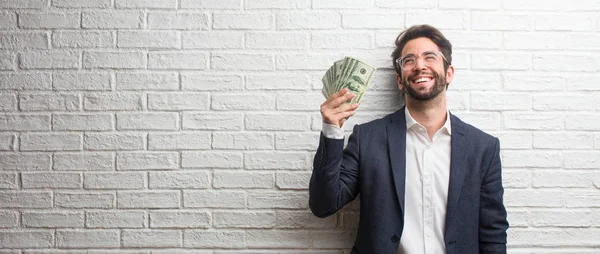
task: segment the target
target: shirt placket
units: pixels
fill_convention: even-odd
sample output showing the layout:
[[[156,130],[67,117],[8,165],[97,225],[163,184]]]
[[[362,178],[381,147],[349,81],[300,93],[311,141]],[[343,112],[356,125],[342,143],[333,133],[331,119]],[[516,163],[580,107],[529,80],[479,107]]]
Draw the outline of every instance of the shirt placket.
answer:
[[[433,198],[434,188],[434,184],[432,168],[433,166],[431,162],[433,158],[432,149],[432,144],[428,137],[426,132],[424,132],[425,137],[424,142],[425,145],[423,153],[423,173],[423,224],[424,222],[423,229],[423,240],[425,247],[425,253],[431,253],[431,248],[432,244],[429,243],[433,240],[434,233],[434,205]]]

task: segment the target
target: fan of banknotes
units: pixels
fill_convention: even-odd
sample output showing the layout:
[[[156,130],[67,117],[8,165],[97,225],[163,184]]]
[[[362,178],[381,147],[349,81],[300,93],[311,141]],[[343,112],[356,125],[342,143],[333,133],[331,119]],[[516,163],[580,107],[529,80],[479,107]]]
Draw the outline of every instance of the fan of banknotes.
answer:
[[[345,57],[345,58],[337,61],[332,65],[322,78],[323,87],[322,92],[326,99],[328,98],[333,94],[345,88],[356,95],[347,103],[359,103],[362,97],[374,75],[376,68],[352,57]]]

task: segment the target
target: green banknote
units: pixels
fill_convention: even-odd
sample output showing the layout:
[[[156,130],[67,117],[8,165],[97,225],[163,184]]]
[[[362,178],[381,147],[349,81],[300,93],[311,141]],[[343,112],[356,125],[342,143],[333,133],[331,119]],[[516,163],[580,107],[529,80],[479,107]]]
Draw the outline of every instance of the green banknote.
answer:
[[[374,75],[376,68],[357,59],[350,57],[345,57],[344,59],[336,61],[325,74],[322,79],[323,85],[322,92],[326,99],[328,98],[333,94],[345,88],[356,95],[347,103],[359,103],[362,97]]]

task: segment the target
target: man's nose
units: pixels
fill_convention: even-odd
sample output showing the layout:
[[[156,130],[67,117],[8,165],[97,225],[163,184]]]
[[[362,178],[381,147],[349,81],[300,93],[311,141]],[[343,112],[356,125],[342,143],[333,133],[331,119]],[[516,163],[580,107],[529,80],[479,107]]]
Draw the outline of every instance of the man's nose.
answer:
[[[415,60],[415,69],[419,70],[422,69],[426,69],[426,65],[424,60],[423,57],[417,57]]]

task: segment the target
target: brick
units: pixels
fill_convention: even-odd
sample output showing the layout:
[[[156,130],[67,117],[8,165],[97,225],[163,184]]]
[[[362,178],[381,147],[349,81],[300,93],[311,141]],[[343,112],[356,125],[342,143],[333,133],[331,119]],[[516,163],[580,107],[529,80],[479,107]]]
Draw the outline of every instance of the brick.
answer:
[[[509,208],[508,209],[507,216],[509,217],[506,219],[510,221],[510,226],[513,227],[527,227],[530,225],[530,221],[529,214],[527,211],[520,211]]]
[[[110,48],[114,47],[114,39],[112,33],[105,31],[56,31],[52,33],[52,43],[53,47],[60,48]]]
[[[482,31],[449,31],[444,33],[448,40],[450,40],[455,47],[455,49],[498,49],[502,48],[502,33],[496,31],[492,32]]]
[[[301,93],[297,92],[292,94],[284,93],[278,94],[277,99],[277,109],[280,110],[305,111],[314,111],[319,109],[319,105],[325,101],[322,94],[317,92],[305,93]]]
[[[49,171],[51,166],[51,154],[47,153],[0,153],[0,169],[6,170],[27,171]]]
[[[0,50],[0,70],[14,70],[16,65],[15,66],[16,60],[16,54],[12,52],[1,52]],[[0,13],[0,24],[2,21],[2,17]]]
[[[270,150],[274,148],[273,140],[274,138],[272,134],[264,133],[213,133],[213,149],[230,149],[234,150],[238,149],[245,150]]]
[[[209,19],[208,15],[204,13],[182,12],[173,13],[171,12],[149,12],[148,15],[148,29],[166,29],[189,30],[207,30],[209,27]]]
[[[505,0],[503,3],[503,8],[510,10],[519,10],[521,11],[526,10],[545,11],[549,11],[553,10],[558,11],[567,9],[568,4],[561,2],[556,2],[548,3],[544,1],[538,0],[529,0],[525,6],[522,1],[512,0]]]
[[[294,209],[303,209],[308,208],[308,193],[279,192],[268,192],[266,193],[249,193],[248,198],[248,204],[249,208],[271,208]]]
[[[250,75],[250,74],[246,76],[246,89],[249,90],[305,90],[310,89],[310,80],[308,76],[300,74],[293,73],[285,74],[268,74]]]
[[[195,171],[193,172],[149,172],[149,188],[154,189],[207,189],[210,185],[210,177],[208,172],[201,172]]]
[[[572,191],[567,191],[566,196],[566,207],[570,208],[579,207],[592,207],[596,208],[600,207],[600,198],[597,194],[597,191],[583,190],[574,190]]]
[[[0,228],[7,228],[14,227],[14,228],[18,227],[19,221],[19,212],[13,211],[1,211],[0,209]]]
[[[181,78],[182,90],[191,91],[238,91],[244,89],[243,81],[241,76],[227,75],[210,75],[190,73],[182,73]]]
[[[278,115],[264,114],[247,114],[245,120],[245,125],[247,130],[276,130],[297,131],[301,131],[308,130],[310,123],[310,119],[308,116],[295,114]]]
[[[551,113],[553,114],[546,114],[538,113],[534,114],[530,113],[508,113],[504,115],[504,123],[505,129],[516,130],[559,130],[563,129],[565,125],[564,116],[562,115]]]
[[[596,134],[594,140],[594,146],[596,149],[600,149],[600,134]]]
[[[261,30],[267,30],[272,28],[274,22],[273,17],[270,13],[256,12],[253,13],[249,12],[226,12],[222,13],[213,13],[213,29],[238,29]]]
[[[586,15],[581,15],[565,14],[559,15],[539,14],[534,16],[535,22],[535,30],[568,31],[590,31],[594,30],[595,22],[594,16]]]
[[[19,108],[23,111],[73,111],[80,110],[81,108],[79,100],[79,96],[76,94],[64,94],[60,93],[48,94],[39,94],[21,93],[19,97]]]
[[[148,93],[148,108],[152,110],[205,110],[209,109],[209,103],[210,99],[209,94],[203,93],[194,93],[189,92],[185,93]]]
[[[115,161],[113,153],[100,153],[55,153],[54,158],[53,169],[59,171],[109,171],[114,170],[114,165]]]
[[[399,27],[405,27],[405,22],[404,15],[400,15],[397,13],[392,14],[388,13],[360,12],[362,13],[351,12],[347,12],[342,14],[342,24],[343,28],[358,29],[396,29]]]
[[[262,110],[275,109],[275,96],[267,94],[245,93],[228,93],[226,94],[212,94],[211,108],[214,110]]]
[[[82,228],[84,225],[84,212],[51,212],[45,211],[43,212],[23,212],[22,217],[22,223],[24,227],[43,228]]]
[[[178,162],[179,154],[176,152],[121,152],[117,154],[117,170],[138,170],[169,169],[174,169],[178,168]]]
[[[77,230],[57,230],[56,235],[56,247],[63,248],[115,248],[120,246],[119,230],[87,230],[83,231]]]
[[[82,139],[80,134],[62,133],[42,133],[38,134],[32,133],[27,134],[20,134],[20,151],[72,151],[81,150]]]
[[[210,133],[192,132],[179,132],[175,133],[150,133],[148,137],[148,150],[189,150],[210,149],[211,140]]]
[[[182,235],[181,231],[177,230],[148,230],[123,230],[122,235],[122,243],[124,247],[134,247],[138,248],[143,247],[152,247],[156,248],[171,247],[180,247],[182,241]]]
[[[179,48],[180,44],[180,38],[178,33],[174,31],[117,31],[117,47],[122,48],[167,48],[172,49]]]
[[[302,9],[310,7],[310,1],[306,0],[247,0],[244,1],[245,9]]]
[[[241,0],[223,0],[219,1],[211,0],[181,0],[181,8],[184,9],[240,9],[241,5]]]
[[[579,187],[586,188],[593,187],[593,180],[590,174],[577,172],[574,172],[536,171],[533,178],[533,187],[546,187],[550,188],[555,187],[567,188],[572,187]]]
[[[52,6],[62,8],[107,8],[112,7],[111,4],[111,0],[52,0],[51,2]]]
[[[290,170],[301,170],[310,168],[308,160],[308,157],[306,153],[272,152],[252,152],[246,153],[244,162],[246,169],[274,169],[279,170],[283,169]]]
[[[6,133],[2,133],[1,135],[0,133],[0,151],[10,151],[15,149],[14,144],[15,139],[15,135]]]
[[[114,124],[113,115],[109,113],[81,114],[62,114],[54,113],[52,120],[52,126],[53,130],[57,130],[84,131],[108,131],[114,129]]]
[[[560,190],[522,190],[506,189],[504,195],[504,202],[507,207],[521,207],[525,206],[530,207],[564,207],[565,203],[565,195],[564,191]]]
[[[596,131],[600,130],[600,121],[598,121],[598,114],[567,114],[565,118],[566,126],[564,127],[568,130],[592,131]]]
[[[184,207],[189,208],[246,208],[246,193],[239,191],[215,191],[209,190],[193,191],[183,190],[183,201]]]
[[[564,153],[565,156],[564,163],[565,168],[570,169],[597,169],[600,162],[600,152],[584,151],[569,151]]]
[[[177,113],[173,112],[162,112],[160,113],[117,113],[117,129],[120,130],[177,130],[178,126],[179,118]]]
[[[67,189],[77,189],[81,188],[82,184],[81,173],[37,173],[21,173],[22,189],[32,189],[49,188],[56,189],[60,188]]]
[[[273,56],[266,54],[257,54],[235,53],[213,53],[210,60],[211,64],[211,68],[214,70],[233,70],[237,71],[241,70],[252,71],[261,71],[259,70],[268,71],[273,70],[275,65],[274,66]]]
[[[341,20],[341,16],[338,12],[328,11],[311,12],[303,11],[292,11],[288,12],[281,12],[277,14],[276,19],[276,28],[279,30],[293,30],[316,29],[335,29],[342,28]]]
[[[94,91],[102,91],[111,90],[111,80],[110,74],[106,73],[80,72],[73,72],[69,73],[54,73],[52,79],[53,83],[52,86],[54,90],[60,90],[58,91],[66,90],[71,91],[75,90]]]
[[[594,66],[596,61],[594,56],[586,55],[578,55],[570,54],[572,55],[540,54],[536,54],[533,58],[533,69],[537,71],[543,71],[580,72],[584,72],[589,71],[594,69],[585,68],[583,69],[575,66]]]
[[[61,29],[59,28],[75,29],[80,27],[80,13],[18,13],[19,28],[48,29]]]
[[[83,106],[86,111],[117,111],[140,110],[144,108],[145,99],[141,94],[137,93],[88,93],[83,96]]]
[[[19,184],[18,179],[16,171],[15,173],[0,173],[0,189],[17,189],[19,188]],[[0,211],[0,218],[2,217],[2,213]],[[0,227],[2,227],[2,225],[0,223]],[[2,219],[0,222],[1,223]]]
[[[28,191],[4,191],[0,193],[0,208],[52,208],[52,192],[40,192]]]
[[[333,1],[321,2],[314,2],[312,6],[312,8],[317,9],[368,9],[372,7],[373,3],[369,1],[353,0],[348,1],[338,0],[331,0]]]
[[[544,49],[548,50],[559,49],[563,49],[567,48],[567,37],[562,33],[555,33],[537,32],[533,33],[529,32],[507,32],[503,35],[505,36],[504,47],[507,49],[516,49],[535,50]]]
[[[528,91],[543,91],[547,92],[552,91],[560,91],[564,90],[566,85],[566,81],[564,77],[547,75],[541,75],[533,74],[525,75],[505,74],[502,76],[504,83],[503,81],[505,90]],[[570,87],[572,82],[569,79]]]
[[[179,70],[183,69],[188,70],[202,70],[207,68],[208,56],[207,54],[196,52],[150,52],[148,55],[148,69],[166,69]]]
[[[20,56],[19,66],[23,69],[75,69],[79,67],[79,58],[80,54],[78,52],[60,51],[41,51],[37,52],[31,52],[21,53]]]
[[[179,84],[178,77],[177,73],[158,73],[154,72],[150,73],[138,72],[134,72],[130,73],[117,73],[116,78],[116,90],[141,90],[145,91],[154,90],[179,90]]]
[[[202,230],[185,230],[184,233],[183,246],[186,248],[243,248],[246,246],[245,235],[243,231],[224,231]]]
[[[416,12],[406,12],[406,21],[405,26],[408,27],[415,25],[424,24],[429,24],[439,29],[458,29],[462,30],[466,29],[469,25],[468,23],[469,17],[468,13],[464,11],[420,11]]]
[[[471,54],[471,62],[473,69],[490,70],[500,69],[503,70],[527,70],[531,68],[531,55],[527,53],[494,53],[476,52]]]
[[[310,243],[308,231],[294,231],[272,230],[248,230],[246,233],[246,240],[248,247],[253,248],[308,248]]]
[[[520,132],[511,131],[507,132],[494,132],[489,134],[499,138],[500,142],[501,149],[533,149],[533,136],[531,132]]]
[[[16,94],[12,93],[4,93],[0,92],[0,111],[6,111],[4,112],[13,111],[17,111],[17,98]]]
[[[595,41],[596,41],[600,40],[600,36],[596,35],[597,34],[583,33],[570,33],[572,34],[567,34],[566,38],[567,40],[566,48],[570,49],[573,48],[584,48],[590,50],[599,50],[600,46],[599,46],[595,43],[588,42],[588,40]],[[597,59],[596,62],[596,70],[600,69],[600,63]],[[581,40],[582,36],[586,38],[586,40]]]
[[[476,112],[464,113],[462,112],[458,113],[457,111],[457,116],[462,120],[482,130],[487,131],[491,131],[500,130],[502,127],[502,118],[500,113],[492,112]]]
[[[471,109],[476,110],[532,110],[532,100],[531,95],[527,94],[517,93],[499,93],[481,92],[471,93]]]
[[[468,109],[470,102],[470,96],[464,93],[462,93],[455,91],[448,91],[446,94],[447,102],[447,106],[448,110],[453,111],[463,111]]]
[[[232,113],[196,112],[184,112],[183,114],[182,121],[183,129],[190,130],[241,130],[243,125],[243,115],[239,113]]]
[[[213,223],[214,227],[219,228],[272,228],[275,224],[275,212],[258,212],[254,211],[250,212],[233,212],[213,212]]]
[[[49,45],[48,42],[48,34],[43,32],[0,32],[0,49],[7,49],[11,50],[24,49],[47,49]]]
[[[98,192],[54,192],[54,201],[55,207],[68,208],[78,209],[83,208],[97,208],[101,209],[114,208],[115,198],[114,193]]]
[[[188,211],[151,211],[150,214],[150,227],[153,228],[207,228],[210,226],[211,222],[210,214],[208,212]]]
[[[504,167],[525,167],[538,168],[561,167],[563,160],[563,156],[555,152],[529,151],[502,151],[502,162]]]
[[[0,230],[0,248],[50,248],[54,247],[53,234],[53,230],[21,230],[17,231],[5,230]]]
[[[9,74],[0,73],[0,83],[3,84],[2,90],[52,90],[51,77],[49,73],[29,73]]]
[[[276,56],[276,66],[278,70],[321,70],[325,71],[330,67],[332,63],[343,58],[343,57],[337,54],[323,54],[317,53],[309,54],[305,53],[301,54],[293,53],[288,54],[282,54]]]
[[[125,29],[129,28],[134,29],[143,27],[144,19],[144,13],[140,11],[98,11],[94,12],[82,12],[82,28],[114,29]]]
[[[185,49],[239,49],[243,48],[244,33],[240,32],[228,31],[225,32],[219,31],[199,32],[193,31],[188,32],[182,32],[181,36],[182,38],[182,48]]]
[[[373,48],[372,43],[373,39],[371,33],[361,32],[313,32],[311,36],[311,48],[314,49],[366,49]]]
[[[533,19],[531,15],[523,14],[506,13],[488,12],[473,12],[471,15],[471,28],[474,30],[484,30],[495,31],[499,30],[506,31],[518,31],[520,30],[527,31],[533,28]],[[515,43],[509,41],[505,39],[503,43]],[[472,2],[477,3],[476,0]]]
[[[116,0],[115,4],[117,8],[124,9],[177,9],[177,0]]]
[[[118,208],[180,208],[180,196],[179,191],[117,191],[117,204]]]
[[[0,29],[7,29],[5,30],[11,29],[15,29],[17,26],[17,15],[14,13],[0,13]]]
[[[532,225],[535,227],[587,227],[591,226],[592,220],[592,213],[588,211],[552,211],[542,210],[540,211],[531,211],[531,217]]]
[[[503,183],[503,187],[508,189],[517,188],[527,188],[532,186],[532,175],[530,171],[524,170],[516,169],[518,170],[504,170],[502,173]]]
[[[147,60],[145,54],[141,52],[87,52],[87,51],[83,53],[83,68],[90,69],[90,68],[111,69],[141,69],[145,68]]]
[[[309,38],[308,34],[301,32],[248,32],[245,37],[246,48],[253,49],[301,49],[306,48],[309,44]]]
[[[569,86],[566,87],[567,90],[572,91],[596,91],[600,90],[599,86],[594,86],[592,82],[597,78],[599,77],[591,76],[582,76],[576,75],[578,76],[568,76],[564,78],[569,80]]]
[[[243,163],[242,158],[242,154],[233,152],[188,152],[182,151],[182,167],[185,168],[241,168]]]
[[[50,130],[50,115],[42,114],[33,114],[29,115],[21,114],[0,114],[0,130],[5,131],[46,131]]]
[[[276,186],[280,189],[300,189],[307,190],[309,182],[310,182],[311,174],[310,172],[300,172],[296,173],[276,173]]]
[[[146,176],[143,172],[114,172],[109,173],[84,173],[83,187],[86,189],[103,189],[107,190],[132,189],[144,189]]]
[[[502,4],[502,1],[498,0],[487,1],[483,2],[474,0],[461,0],[457,1],[447,0],[440,0],[439,7],[443,9],[484,9],[495,10],[500,8]]]
[[[584,149],[593,149],[593,134],[589,133],[557,132],[544,132],[542,133],[534,133],[533,142],[534,148],[549,149],[567,149],[571,150]]]
[[[348,232],[350,231],[345,231],[341,232],[337,231],[331,231],[329,232],[316,232],[313,234],[309,234],[309,238],[315,248],[345,248],[348,242],[352,242],[356,237],[356,232],[354,231]]]
[[[120,210],[116,211],[86,211],[86,222],[85,224],[87,228],[142,228],[146,226],[146,215],[144,211],[127,211]]]
[[[225,172],[215,171],[213,178],[213,188],[230,188],[253,189],[269,189],[273,187],[274,183],[274,178],[272,173],[266,173],[244,172],[237,171],[233,172]]]
[[[337,216],[330,216],[326,218],[319,218],[315,216],[311,213],[307,211],[293,211],[279,210],[276,214],[276,228],[332,228],[336,227],[338,219]]]

